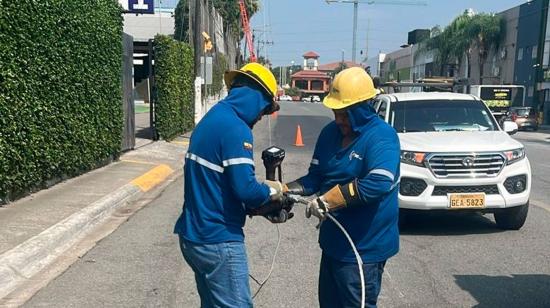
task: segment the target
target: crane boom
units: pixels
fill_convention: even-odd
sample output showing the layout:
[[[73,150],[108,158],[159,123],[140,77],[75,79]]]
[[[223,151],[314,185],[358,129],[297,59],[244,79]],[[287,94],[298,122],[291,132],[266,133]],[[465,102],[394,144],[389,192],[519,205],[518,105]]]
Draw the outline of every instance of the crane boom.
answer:
[[[239,0],[240,11],[243,30],[246,38],[247,45],[250,55],[250,61],[252,62],[256,62],[257,60],[256,55],[254,51],[254,47],[248,17],[244,0]]]

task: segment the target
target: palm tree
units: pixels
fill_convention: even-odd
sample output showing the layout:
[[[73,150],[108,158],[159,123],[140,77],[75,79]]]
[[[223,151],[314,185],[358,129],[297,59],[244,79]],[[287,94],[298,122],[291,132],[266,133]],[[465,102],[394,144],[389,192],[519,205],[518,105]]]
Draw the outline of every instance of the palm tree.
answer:
[[[428,52],[434,52],[435,61],[434,61],[436,65],[439,69],[439,73],[441,76],[445,75],[445,68],[452,60],[452,54],[453,50],[452,41],[448,37],[449,32],[442,31],[439,26],[436,26],[431,29],[430,38],[420,43],[418,50],[416,51],[415,58]]]
[[[479,14],[474,17],[468,29],[471,45],[478,53],[478,60],[480,80],[480,84],[483,84],[484,65],[487,61],[489,53],[492,49],[498,50],[505,35],[505,28],[504,19],[498,15],[490,14]]]
[[[435,51],[436,62],[440,69],[441,75],[444,75],[445,67],[450,64],[457,64],[460,68],[464,57],[470,66],[472,53],[476,50],[479,54],[480,82],[482,84],[483,68],[491,49],[498,49],[504,34],[505,28],[504,21],[499,15],[480,13],[482,14],[475,14],[470,10],[466,10],[464,13],[458,16],[446,27],[442,30],[438,27],[433,27],[430,38],[423,42],[423,46],[418,49],[421,54],[431,50]]]

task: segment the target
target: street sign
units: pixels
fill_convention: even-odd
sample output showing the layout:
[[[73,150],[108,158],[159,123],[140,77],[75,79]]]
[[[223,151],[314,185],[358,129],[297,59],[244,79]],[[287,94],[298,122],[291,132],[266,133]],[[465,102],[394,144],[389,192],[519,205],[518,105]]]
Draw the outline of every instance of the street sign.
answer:
[[[212,84],[213,62],[213,58],[211,57],[206,57],[206,64],[204,58],[205,57],[201,57],[200,64],[201,62],[201,77],[203,81],[203,84],[210,85]]]
[[[154,0],[119,0],[119,2],[122,6],[125,12],[125,13],[146,14],[154,14]]]

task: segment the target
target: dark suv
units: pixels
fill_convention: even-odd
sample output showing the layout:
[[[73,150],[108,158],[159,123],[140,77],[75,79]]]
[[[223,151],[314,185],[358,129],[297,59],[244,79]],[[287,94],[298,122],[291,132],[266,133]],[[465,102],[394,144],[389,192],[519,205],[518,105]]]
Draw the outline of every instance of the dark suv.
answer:
[[[515,122],[520,130],[523,129],[530,129],[534,131],[538,130],[537,114],[535,109],[531,107],[511,107],[501,121],[507,120]]]

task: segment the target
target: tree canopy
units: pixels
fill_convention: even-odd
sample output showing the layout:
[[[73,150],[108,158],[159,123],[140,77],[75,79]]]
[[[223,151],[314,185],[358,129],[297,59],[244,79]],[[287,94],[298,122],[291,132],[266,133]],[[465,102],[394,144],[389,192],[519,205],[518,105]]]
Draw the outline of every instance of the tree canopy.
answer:
[[[431,50],[435,51],[436,62],[440,69],[441,75],[444,75],[445,67],[455,64],[460,66],[465,56],[470,64],[472,52],[478,52],[479,60],[480,76],[483,76],[483,65],[486,61],[489,53],[491,49],[498,49],[505,34],[505,28],[504,21],[500,15],[483,13],[475,14],[469,9],[457,17],[446,27],[442,30],[437,26],[432,29],[431,37],[425,41],[421,50],[426,51]]]
[[[225,29],[231,28],[242,39],[240,8],[238,0],[210,0],[210,4],[215,8],[223,19]],[[175,10],[175,39],[184,41],[188,39],[189,21],[189,0],[179,0]],[[245,0],[245,2],[249,19],[260,9],[259,0]]]

